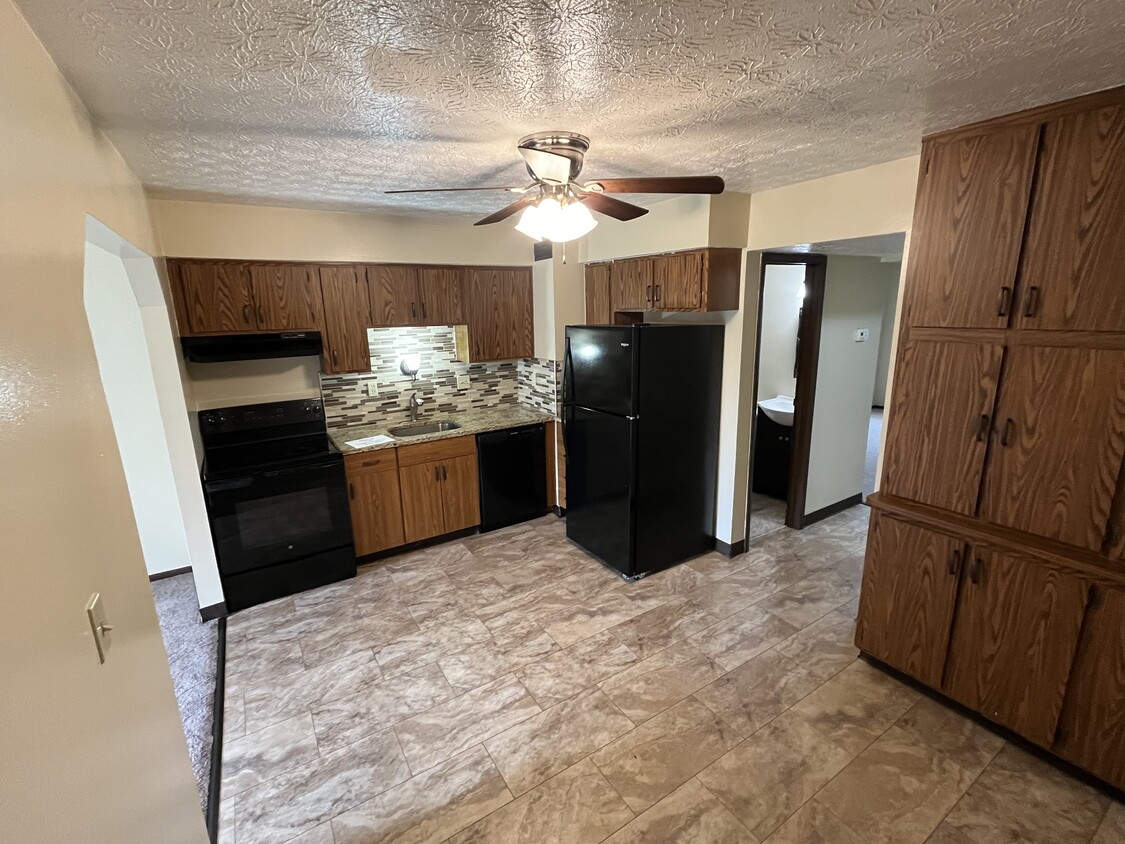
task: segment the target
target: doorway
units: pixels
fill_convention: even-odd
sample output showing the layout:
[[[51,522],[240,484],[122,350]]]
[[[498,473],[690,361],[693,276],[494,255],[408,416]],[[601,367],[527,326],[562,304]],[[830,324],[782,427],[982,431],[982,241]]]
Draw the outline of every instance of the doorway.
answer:
[[[747,534],[750,543],[785,527],[800,529],[862,502],[877,489],[877,471],[898,300],[904,233],[812,244],[800,244],[763,254],[760,281]]]

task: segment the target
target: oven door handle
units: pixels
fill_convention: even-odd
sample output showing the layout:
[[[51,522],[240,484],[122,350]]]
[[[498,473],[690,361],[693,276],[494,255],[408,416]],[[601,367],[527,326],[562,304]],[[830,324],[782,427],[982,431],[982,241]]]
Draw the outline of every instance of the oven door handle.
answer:
[[[231,490],[249,488],[253,483],[253,478],[237,478],[239,479],[209,481],[205,481],[205,489],[209,492],[222,492]]]
[[[282,476],[292,475],[319,469],[328,468],[339,464],[339,460],[333,460],[310,464],[306,464],[299,466],[276,470],[273,470],[262,473],[262,477],[272,478]]]

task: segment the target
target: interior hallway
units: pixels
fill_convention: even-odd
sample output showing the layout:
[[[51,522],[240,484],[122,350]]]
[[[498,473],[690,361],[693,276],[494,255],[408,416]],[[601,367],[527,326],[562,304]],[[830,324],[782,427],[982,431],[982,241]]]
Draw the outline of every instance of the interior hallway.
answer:
[[[1125,838],[1125,807],[858,659],[852,641],[869,510],[860,505],[799,532],[783,528],[757,541],[751,551],[732,560],[715,553],[628,585],[566,541],[564,522],[552,517],[368,565],[358,578],[242,612],[230,617],[221,841],[242,844],[367,844],[371,842],[601,842],[826,842],[1110,842]]]
[[[883,421],[883,408],[872,407],[866,446],[866,453],[864,475],[863,497],[864,501],[875,489],[877,468]]]

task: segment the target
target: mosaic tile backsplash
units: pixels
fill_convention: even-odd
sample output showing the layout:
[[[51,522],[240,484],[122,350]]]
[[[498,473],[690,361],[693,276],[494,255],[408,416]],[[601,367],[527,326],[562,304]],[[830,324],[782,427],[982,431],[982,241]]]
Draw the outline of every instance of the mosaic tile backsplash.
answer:
[[[372,372],[352,375],[321,375],[321,386],[328,428],[338,428],[353,425],[402,423],[409,419],[408,399],[417,390],[423,399],[422,414],[429,416],[475,408],[518,403],[555,413],[556,362],[535,359],[489,363],[468,364],[455,360],[455,332],[450,326],[368,329],[368,339],[372,360]],[[420,364],[418,380],[413,382],[399,370],[399,361],[408,354],[418,355]],[[467,384],[458,388],[458,376],[467,377]]]

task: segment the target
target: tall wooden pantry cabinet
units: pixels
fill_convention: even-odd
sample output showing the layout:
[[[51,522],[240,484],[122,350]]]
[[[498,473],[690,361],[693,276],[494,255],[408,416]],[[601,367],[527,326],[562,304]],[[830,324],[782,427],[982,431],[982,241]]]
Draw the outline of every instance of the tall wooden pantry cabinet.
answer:
[[[1125,87],[934,135],[924,139],[881,489],[874,497],[856,636],[858,648],[1117,787],[1125,788],[1125,195]]]

